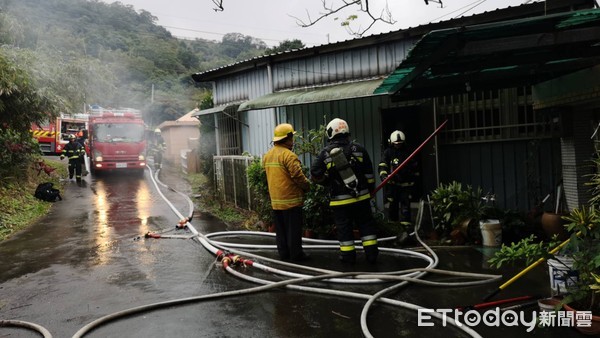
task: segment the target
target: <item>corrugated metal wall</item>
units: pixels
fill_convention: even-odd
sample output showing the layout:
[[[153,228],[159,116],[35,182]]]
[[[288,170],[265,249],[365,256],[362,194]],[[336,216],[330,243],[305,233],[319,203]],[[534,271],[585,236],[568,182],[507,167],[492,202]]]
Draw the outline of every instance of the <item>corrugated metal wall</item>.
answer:
[[[504,137],[499,134],[496,142],[467,143],[463,144],[442,144],[439,148],[440,181],[445,183],[454,180],[480,187],[486,192],[495,193],[499,207],[528,210],[548,193],[554,191],[557,182],[561,179],[560,156],[560,145],[556,139],[540,139],[533,141],[528,139],[499,141]],[[220,79],[215,84],[214,100],[217,105],[243,100],[253,99],[273,92],[338,82],[355,81],[388,74],[402,61],[415,40],[390,42],[368,47],[306,57],[258,67],[252,70]],[[290,122],[300,132],[317,128],[328,123],[332,118],[339,117],[349,122],[353,139],[364,145],[369,152],[375,169],[380,159],[384,140],[381,111],[397,105],[390,102],[386,95],[367,98],[353,99],[259,110],[240,113],[241,150],[239,154],[243,152],[258,156],[262,155],[271,147],[272,131],[277,123]],[[509,99],[505,94],[494,95],[472,93],[474,104],[467,103],[452,107],[464,119],[474,114],[464,112],[481,112],[484,119],[489,110],[493,116],[493,102],[498,103],[497,111],[498,121],[502,122],[509,114],[531,114],[526,110],[513,112],[518,95],[511,95]],[[431,132],[429,126],[422,126],[423,138]],[[312,160],[308,155],[300,159],[308,167]],[[432,186],[431,182],[424,182],[427,191]],[[465,128],[453,125],[446,129]],[[440,109],[441,114],[449,114],[446,110]],[[527,121],[517,121],[525,126]],[[477,130],[482,126],[476,125],[473,130]],[[483,104],[482,109],[476,108]],[[499,104],[506,101],[506,105]]]
[[[477,187],[481,187],[484,193],[496,194],[497,206],[521,210],[529,210],[548,194],[554,192],[557,184],[561,178],[560,166],[561,158],[560,143],[559,138],[553,139],[504,141],[500,142],[442,145],[439,152],[440,174],[440,183],[448,183],[454,180]]]
[[[260,67],[250,71],[219,79],[215,83],[213,97],[215,106],[237,101],[252,99],[277,91],[345,81],[353,81],[387,75],[405,58],[407,52],[417,40],[413,40],[396,41],[378,45],[326,54],[273,64],[270,79],[268,66]],[[379,106],[390,105],[386,96],[369,99],[348,100],[283,108],[273,108],[239,113],[241,121],[242,148],[240,153],[245,152],[255,155],[261,155],[269,149],[273,129],[278,123],[287,122],[293,123],[297,129],[313,129],[324,123],[323,115],[328,114],[329,120],[337,116],[347,119],[351,126],[356,131],[355,136],[359,142],[362,137],[371,138],[362,142],[379,151],[379,147],[370,144],[379,144],[380,136],[370,134],[375,130],[380,130]]]

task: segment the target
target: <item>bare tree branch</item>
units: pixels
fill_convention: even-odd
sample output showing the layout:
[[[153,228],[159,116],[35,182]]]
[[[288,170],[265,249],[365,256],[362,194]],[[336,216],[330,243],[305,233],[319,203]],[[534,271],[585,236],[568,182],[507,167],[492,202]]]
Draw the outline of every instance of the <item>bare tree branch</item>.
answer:
[[[365,29],[360,26],[353,28],[352,24],[355,20],[359,19],[359,15],[350,15],[339,24],[344,27],[348,33],[356,37],[361,37],[378,22],[383,22],[392,25],[396,23],[392,16],[387,3],[384,9],[377,15],[374,14],[372,9],[369,5],[369,0],[343,0],[341,4],[334,6],[333,1],[329,0],[330,5],[327,0],[321,0],[324,11],[319,13],[319,16],[314,19],[307,10],[306,20],[294,16],[290,16],[295,19],[297,24],[302,27],[309,27],[314,25],[323,19],[337,14],[346,9],[351,7],[358,6],[360,11],[365,13],[370,18],[369,23]],[[337,16],[334,20],[338,20]]]
[[[396,23],[389,8],[387,1],[384,9],[377,15],[373,13],[373,9],[369,6],[369,0],[342,0],[336,4],[336,0],[321,0],[324,11],[319,13],[314,19],[310,12],[306,9],[306,18],[302,19],[292,15],[287,15],[296,20],[297,25],[305,28],[315,25],[323,19],[334,16],[333,20],[340,20],[336,15],[349,8],[359,6],[359,11],[365,13],[369,20],[368,24],[364,29],[360,25],[356,28],[351,27],[353,23],[360,18],[355,14],[350,15],[341,21],[340,25],[345,28],[348,33],[356,37],[361,37],[366,33],[378,22],[382,22],[391,25]],[[212,0],[216,7],[214,11],[224,11],[223,0]],[[437,3],[443,8],[442,0],[423,0],[427,6],[430,2]]]
[[[314,25],[321,20],[332,15],[334,15],[339,12],[348,7],[358,4],[360,5],[361,0],[348,1],[344,0],[344,4],[339,6],[338,8],[329,7],[327,4],[327,0],[321,0],[323,8],[325,9],[325,13],[319,13],[318,19],[313,20],[308,10],[306,11],[307,17],[306,21],[294,16],[290,15],[290,17],[294,18],[299,26],[306,28]],[[337,21],[337,18],[333,19]]]
[[[212,9],[217,12],[222,11],[224,11],[223,2],[223,0],[212,0],[216,7]]]

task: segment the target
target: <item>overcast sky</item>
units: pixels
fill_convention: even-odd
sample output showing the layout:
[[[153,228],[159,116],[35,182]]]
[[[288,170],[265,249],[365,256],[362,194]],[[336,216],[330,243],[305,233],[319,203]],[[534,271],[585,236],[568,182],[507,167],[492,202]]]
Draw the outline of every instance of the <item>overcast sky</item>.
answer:
[[[124,5],[132,5],[135,10],[144,9],[158,18],[158,24],[168,29],[174,36],[181,37],[201,38],[220,41],[225,33],[239,33],[261,39],[271,47],[286,39],[300,39],[307,46],[312,46],[346,40],[354,38],[340,25],[340,21],[352,14],[360,14],[355,7],[339,14],[338,20],[334,20],[335,16],[322,20],[312,27],[305,28],[299,27],[292,16],[307,19],[307,11],[314,19],[322,10],[322,0],[223,0],[225,10],[221,12],[213,11],[214,5],[211,0],[120,0]],[[483,12],[511,6],[515,6],[535,1],[529,0],[444,0],[442,8],[431,0],[428,6],[423,0],[388,0],[390,10],[397,23],[392,26],[384,23],[377,23],[369,32],[373,34],[391,31]],[[381,0],[370,0],[371,8],[383,9],[387,1]],[[333,1],[338,3],[342,0],[327,0],[328,5]],[[113,0],[102,0],[107,3],[113,3]]]

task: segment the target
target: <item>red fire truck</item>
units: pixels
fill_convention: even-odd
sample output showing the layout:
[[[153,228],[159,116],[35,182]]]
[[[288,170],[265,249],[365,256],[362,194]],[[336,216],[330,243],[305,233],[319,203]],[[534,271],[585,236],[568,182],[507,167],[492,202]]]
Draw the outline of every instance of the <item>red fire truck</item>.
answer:
[[[69,134],[76,135],[79,130],[88,128],[88,114],[72,114],[72,115],[61,113],[58,117],[48,120],[40,125],[34,124],[31,126],[33,136],[38,142],[43,153],[51,155],[61,155],[63,148],[68,142],[68,138]]]
[[[90,169],[92,173],[99,171],[120,170],[136,171],[142,174],[146,164],[146,149],[145,126],[140,111],[133,109],[105,109],[101,108],[91,110],[89,121],[89,133]]]

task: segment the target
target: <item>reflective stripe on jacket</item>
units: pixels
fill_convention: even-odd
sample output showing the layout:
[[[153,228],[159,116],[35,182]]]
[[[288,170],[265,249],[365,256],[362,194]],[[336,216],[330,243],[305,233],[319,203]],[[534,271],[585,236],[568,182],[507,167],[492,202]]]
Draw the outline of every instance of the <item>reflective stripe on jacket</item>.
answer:
[[[85,151],[85,150],[81,144],[77,142],[68,142],[63,149],[62,154],[70,160],[73,159],[79,159],[81,155],[82,156],[84,155]]]
[[[267,178],[269,193],[273,210],[285,210],[304,205],[303,202],[304,191],[308,190],[310,186],[310,182],[304,174],[302,170],[301,163],[297,155],[282,145],[275,144],[263,157],[263,166],[265,169]]]
[[[373,166],[368,153],[364,147],[358,143],[352,142],[346,138],[333,139],[320,153],[311,165],[311,178],[316,182],[320,184],[329,186],[330,207],[332,207],[350,204],[362,201],[370,198],[370,192],[374,190],[375,186],[375,179],[373,171]],[[335,167],[330,155],[331,150],[337,147],[342,147],[349,162],[353,162],[352,169],[358,180],[357,194],[353,197],[350,191],[345,185],[343,181]]]

